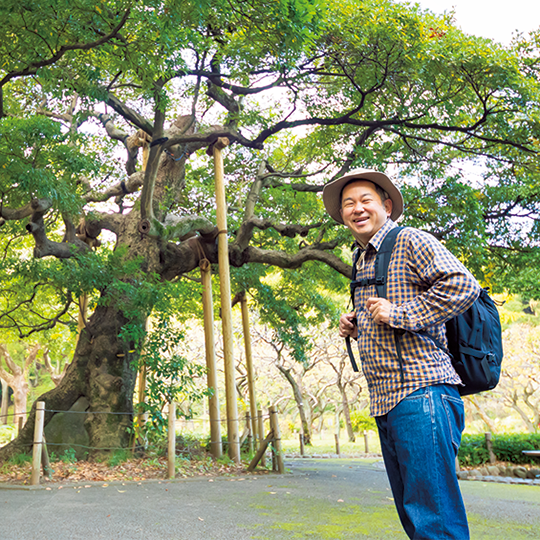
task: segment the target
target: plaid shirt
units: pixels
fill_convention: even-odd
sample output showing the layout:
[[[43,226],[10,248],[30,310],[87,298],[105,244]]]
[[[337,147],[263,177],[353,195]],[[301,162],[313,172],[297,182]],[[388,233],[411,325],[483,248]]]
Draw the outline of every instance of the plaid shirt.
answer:
[[[355,301],[358,329],[358,344],[363,370],[370,392],[372,416],[379,416],[387,413],[409,394],[420,388],[436,384],[462,384],[460,379],[451,364],[450,357],[436,346],[428,337],[406,332],[401,337],[404,379],[402,384],[393,327],[411,331],[425,330],[446,346],[447,341],[444,323],[451,318],[467,310],[480,294],[480,285],[465,267],[438,241],[431,234],[412,228],[405,228],[398,234],[388,270],[387,299],[393,304],[390,314],[390,326],[374,324],[366,305],[368,298],[377,296],[375,285],[356,288]],[[375,277],[375,261],[376,253],[388,231],[397,226],[389,218],[370,241],[357,264],[357,279],[370,279]]]

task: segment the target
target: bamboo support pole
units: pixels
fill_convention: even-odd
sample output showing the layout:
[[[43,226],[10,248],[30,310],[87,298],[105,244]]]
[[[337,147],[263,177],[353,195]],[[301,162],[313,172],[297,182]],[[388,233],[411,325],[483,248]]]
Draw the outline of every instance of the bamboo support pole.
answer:
[[[168,420],[168,479],[175,479],[175,472],[176,446],[176,433],[175,429],[176,421],[176,404],[174,401],[169,403]]]
[[[146,399],[147,372],[148,372],[146,364],[142,363],[139,368],[138,374],[137,407],[138,412],[137,417],[137,432],[133,435],[132,452],[134,452],[139,438],[141,436],[142,430],[146,421],[147,415],[144,410],[144,403]],[[149,329],[149,318],[146,318],[145,323],[145,334],[147,334]]]
[[[257,409],[257,414],[258,436],[259,443],[258,447],[260,448],[263,443],[264,427],[264,421],[261,409]],[[261,466],[266,467],[266,459],[264,451],[261,457]],[[266,451],[266,446],[265,449]]]
[[[214,162],[216,201],[216,214],[218,230],[218,257],[220,282],[224,361],[228,441],[229,457],[236,463],[240,462],[239,428],[233,348],[233,336],[231,298],[228,243],[227,236],[227,210],[225,192],[222,149],[229,145],[229,141],[225,138],[219,138],[212,146]]]
[[[246,415],[246,423],[248,431],[248,437],[249,451],[251,455],[253,455],[255,446],[254,445],[255,436],[254,435],[254,430],[255,422],[254,420],[248,412]]]
[[[44,424],[45,402],[39,401],[36,406],[34,433],[33,456],[32,462],[31,485],[39,485],[40,480],[42,448],[43,428]]]
[[[274,470],[276,470],[281,474],[283,474],[285,470],[284,468],[283,455],[281,443],[281,437],[278,419],[277,411],[274,405],[269,408],[270,416],[270,420],[271,430],[274,435],[274,439],[272,445],[274,450],[273,453],[273,459],[275,462],[275,466]]]
[[[138,422],[139,430],[142,428],[145,422],[145,418],[144,409],[142,405],[144,403],[146,394],[147,365],[143,364],[139,369],[138,390]]]
[[[241,299],[241,306],[243,329],[246,360],[247,377],[250,406],[250,415],[252,419],[256,419],[257,411],[255,380],[253,362],[251,343],[249,312],[248,310],[246,294],[244,293]],[[257,438],[257,432],[258,428],[257,424],[254,420],[252,423],[252,436]]]
[[[203,291],[202,296],[204,323],[205,347],[207,374],[207,385],[212,394],[209,397],[210,435],[211,440],[210,444],[211,454],[216,458],[220,458],[223,452],[222,445],[220,413],[217,377],[217,367],[215,351],[212,289],[211,266],[207,259],[203,259],[200,263]]]

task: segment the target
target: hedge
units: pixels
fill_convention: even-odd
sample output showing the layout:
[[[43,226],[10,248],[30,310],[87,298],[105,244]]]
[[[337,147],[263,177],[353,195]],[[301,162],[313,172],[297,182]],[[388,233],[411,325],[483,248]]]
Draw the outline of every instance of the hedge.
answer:
[[[540,459],[523,454],[522,450],[540,450],[540,434],[501,434],[499,435],[492,435],[492,443],[493,451],[498,461],[509,462],[519,464],[540,464]],[[485,435],[481,434],[464,434],[462,440],[458,456],[460,464],[466,466],[474,466],[483,464],[489,462],[489,454],[486,445]]]

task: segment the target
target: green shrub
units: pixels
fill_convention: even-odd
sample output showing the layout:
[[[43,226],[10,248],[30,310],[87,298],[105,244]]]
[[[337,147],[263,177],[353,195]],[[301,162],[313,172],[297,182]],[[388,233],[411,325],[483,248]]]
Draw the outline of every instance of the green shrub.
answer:
[[[125,462],[132,457],[132,453],[127,449],[116,449],[107,461],[108,467],[115,467]]]
[[[29,454],[20,453],[20,454],[13,455],[8,461],[10,464],[18,466],[22,466],[28,463],[32,463],[32,456],[33,455]]]
[[[527,456],[521,452],[524,450],[540,450],[540,434],[500,434],[502,435],[492,435],[493,451],[498,461],[509,462],[519,464],[538,463],[538,458]],[[461,465],[470,466],[476,466],[489,462],[489,453],[486,446],[485,436],[481,434],[466,434],[462,436],[462,441],[458,456],[459,461]]]
[[[60,456],[60,460],[64,462],[65,463],[75,463],[77,460],[76,456],[76,452],[74,448],[68,448],[64,451],[63,455]]]
[[[369,409],[366,408],[360,411],[353,411],[351,414],[351,422],[354,432],[360,433],[366,430],[370,430],[377,431],[375,419],[369,415]]]

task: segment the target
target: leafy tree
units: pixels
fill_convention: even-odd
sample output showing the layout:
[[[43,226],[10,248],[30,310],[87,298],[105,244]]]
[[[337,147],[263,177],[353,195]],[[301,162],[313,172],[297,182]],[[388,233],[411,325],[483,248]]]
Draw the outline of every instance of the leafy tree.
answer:
[[[318,194],[325,182],[355,166],[381,167],[396,173],[408,204],[406,223],[428,229],[471,266],[479,278],[499,287],[526,279],[524,261],[538,256],[538,102],[538,34],[509,48],[461,33],[451,19],[387,0],[310,0],[214,1],[151,0],[140,4],[131,0],[5,2],[0,6],[0,184],[3,255],[0,271],[4,285],[0,326],[23,336],[75,320],[78,299],[87,294],[93,312],[81,334],[71,364],[60,386],[43,396],[49,409],[67,410],[81,394],[87,397],[92,411],[131,412],[136,365],[144,339],[144,321],[175,285],[187,299],[169,305],[191,310],[201,287],[192,276],[202,256],[217,264],[212,173],[206,150],[219,137],[228,137],[227,168],[230,240],[229,253],[235,287],[250,292],[267,318],[300,358],[307,353],[301,325],[335,313],[335,291],[346,287],[350,236],[325,215]],[[87,422],[91,445],[127,445],[127,420],[107,421],[97,414]],[[2,450],[2,457],[16,451],[31,438],[33,416],[17,440]]]

